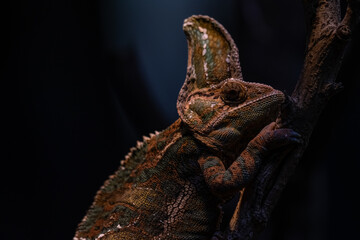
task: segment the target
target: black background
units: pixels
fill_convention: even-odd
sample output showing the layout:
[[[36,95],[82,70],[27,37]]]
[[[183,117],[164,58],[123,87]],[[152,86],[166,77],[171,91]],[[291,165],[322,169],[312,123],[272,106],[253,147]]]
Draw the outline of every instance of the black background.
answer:
[[[95,193],[109,174],[116,170],[122,158],[141,136],[157,130],[161,130],[176,120],[176,98],[185,76],[187,51],[185,38],[181,29],[183,19],[193,14],[203,14],[212,16],[224,25],[233,37],[239,48],[241,63],[245,80],[270,84],[279,89],[291,92],[301,71],[305,44],[303,17],[300,1],[265,1],[261,0],[223,1],[182,1],[146,0],[67,1],[44,0],[40,1],[14,1],[2,6],[2,45],[5,62],[1,67],[4,144],[1,172],[2,182],[0,225],[0,239],[71,239],[78,224],[91,203]],[[335,96],[323,113],[311,140],[309,148],[277,207],[270,223],[260,239],[354,239],[360,226],[359,213],[359,130],[360,116],[358,95],[359,89],[359,30],[354,35],[354,40],[348,49],[339,77],[345,87],[344,91]]]

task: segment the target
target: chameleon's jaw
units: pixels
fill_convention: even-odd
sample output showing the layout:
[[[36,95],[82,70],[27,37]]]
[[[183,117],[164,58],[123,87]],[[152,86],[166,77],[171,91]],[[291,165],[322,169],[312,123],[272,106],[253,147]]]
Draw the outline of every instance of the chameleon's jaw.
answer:
[[[209,129],[216,129],[220,127],[224,124],[231,124],[226,120],[227,118],[233,120],[233,127],[237,129],[247,122],[255,121],[259,121],[269,123],[278,115],[280,105],[284,102],[285,98],[284,94],[280,91],[273,89],[269,92],[261,95],[256,98],[248,100],[237,106],[233,107],[228,110],[223,112],[218,118],[214,119],[210,125],[209,124]],[[266,121],[267,118],[270,121]]]
[[[200,139],[203,143],[208,141],[219,148],[225,150],[230,148],[232,152],[236,150],[242,151],[245,146],[241,142],[246,142],[254,137],[267,125],[276,119],[279,113],[279,109],[285,98],[283,93],[280,91],[272,89],[270,92],[251,100],[243,102],[244,103],[232,107],[225,111],[217,110],[221,112],[206,124],[203,124],[203,129],[192,129],[199,133],[194,136],[200,136]]]

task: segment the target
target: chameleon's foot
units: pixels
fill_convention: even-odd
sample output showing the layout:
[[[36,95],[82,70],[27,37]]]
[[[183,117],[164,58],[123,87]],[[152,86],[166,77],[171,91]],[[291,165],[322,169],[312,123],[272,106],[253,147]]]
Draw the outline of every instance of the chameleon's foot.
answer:
[[[254,138],[252,142],[257,145],[261,146],[267,150],[272,150],[280,148],[286,146],[294,144],[301,144],[302,142],[302,138],[300,134],[291,129],[287,128],[275,129],[275,122],[273,122],[263,128],[263,130]]]
[[[218,231],[216,232],[215,232],[213,236],[212,235],[211,240],[225,240],[224,234],[222,232]]]

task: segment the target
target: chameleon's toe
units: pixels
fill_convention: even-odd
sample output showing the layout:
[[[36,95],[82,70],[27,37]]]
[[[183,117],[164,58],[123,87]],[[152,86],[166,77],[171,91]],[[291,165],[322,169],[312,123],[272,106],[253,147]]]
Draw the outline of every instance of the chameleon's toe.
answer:
[[[271,149],[279,148],[285,146],[292,144],[301,144],[302,142],[302,138],[300,134],[295,131],[291,129],[285,128],[281,129],[277,129],[270,132],[268,138],[266,142],[267,147]]]
[[[267,126],[257,135],[252,142],[254,144],[258,146],[262,146],[264,149],[271,150],[276,149],[293,144],[301,144],[302,142],[302,138],[300,134],[293,130],[288,128],[274,129],[274,125],[272,123]]]

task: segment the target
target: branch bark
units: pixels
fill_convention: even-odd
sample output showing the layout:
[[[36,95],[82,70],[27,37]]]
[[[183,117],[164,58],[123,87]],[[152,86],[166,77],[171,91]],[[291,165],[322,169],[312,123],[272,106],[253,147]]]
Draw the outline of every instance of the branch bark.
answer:
[[[348,0],[346,14],[341,19],[340,0],[303,0],[305,12],[307,32],[307,46],[303,69],[294,91],[288,98],[288,103],[282,110],[277,120],[278,129],[284,127],[293,129],[302,135],[303,143],[291,149],[286,149],[282,152],[275,153],[261,170],[251,186],[245,189],[241,203],[237,208],[228,231],[225,235],[225,239],[256,239],[260,232],[264,229],[277,202],[289,179],[293,174],[307,146],[310,136],[322,110],[326,105],[331,97],[339,91],[342,87],[340,83],[336,83],[336,78],[340,68],[345,49],[351,37],[351,32],[356,26],[359,19],[360,5],[360,0]]]

